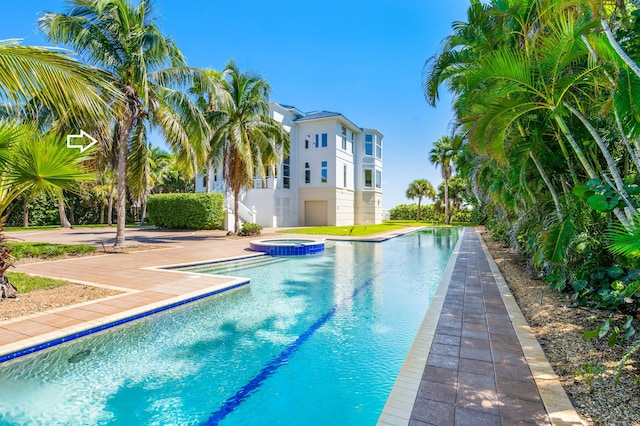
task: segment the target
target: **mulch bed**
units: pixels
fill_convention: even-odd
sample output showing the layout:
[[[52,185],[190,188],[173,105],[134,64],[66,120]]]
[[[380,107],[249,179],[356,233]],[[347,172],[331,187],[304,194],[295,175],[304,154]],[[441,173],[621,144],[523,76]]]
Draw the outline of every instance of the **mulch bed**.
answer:
[[[626,365],[618,386],[614,386],[615,374],[613,370],[624,353],[624,349],[618,346],[612,348],[608,347],[605,339],[585,340],[581,334],[586,330],[591,330],[611,316],[620,325],[624,323],[625,315],[585,308],[572,308],[565,294],[550,291],[546,281],[533,279],[526,269],[526,260],[500,242],[493,241],[486,230],[480,231],[531,328],[579,415],[588,425],[640,425],[640,363],[637,356],[631,358]]]

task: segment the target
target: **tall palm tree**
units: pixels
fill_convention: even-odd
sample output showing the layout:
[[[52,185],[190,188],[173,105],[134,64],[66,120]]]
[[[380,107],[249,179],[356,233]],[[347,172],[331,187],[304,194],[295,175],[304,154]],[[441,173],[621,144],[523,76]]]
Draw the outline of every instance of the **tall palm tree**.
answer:
[[[448,193],[449,185],[449,180],[452,176],[453,171],[452,168],[455,156],[462,146],[463,138],[461,135],[456,135],[452,137],[444,136],[434,143],[434,147],[430,150],[429,157],[431,163],[441,168],[441,173],[444,183],[445,224],[449,224],[451,219]]]
[[[425,179],[418,179],[411,182],[408,187],[405,194],[408,199],[417,199],[418,201],[417,216],[416,220],[420,222],[421,210],[421,202],[423,197],[434,199],[436,194],[434,189],[430,182]]]
[[[217,110],[221,104],[231,102],[229,95],[223,82],[227,73],[217,71],[213,69],[203,69],[194,79],[194,83],[189,92],[196,97],[196,103],[201,111],[207,114]],[[205,160],[205,193],[211,193],[211,176],[216,162],[219,162],[220,158],[215,158],[215,153],[210,149],[204,153],[208,156]],[[205,140],[211,141],[212,133],[217,129],[210,128],[211,134],[205,136]]]
[[[39,19],[40,27],[51,41],[71,47],[90,62],[103,69],[118,88],[123,105],[116,110],[113,142],[118,153],[117,219],[117,232],[114,247],[122,247],[125,240],[125,228],[127,185],[127,157],[134,135],[138,144],[146,133],[141,127],[152,125],[159,127],[174,150],[184,156],[186,162],[193,158],[198,147],[194,148],[189,140],[202,141],[202,137],[198,135],[206,127],[196,106],[190,102],[189,96],[175,88],[187,84],[195,70],[187,67],[183,56],[172,39],[163,35],[154,21],[154,12],[151,0],[140,0],[136,6],[126,0],[108,0],[94,1],[72,0],[67,14],[47,13]]]
[[[234,61],[229,61],[224,72],[226,76],[225,82],[228,98],[221,102],[218,109],[209,112],[208,116],[211,127],[214,131],[211,141],[213,159],[217,157],[222,159],[224,181],[233,194],[234,202],[234,228],[237,233],[239,227],[238,203],[241,190],[252,186],[255,175],[265,178],[267,169],[273,171],[284,156],[288,155],[290,143],[289,135],[280,123],[270,117],[268,101],[270,86],[265,80],[256,75],[241,72]]]

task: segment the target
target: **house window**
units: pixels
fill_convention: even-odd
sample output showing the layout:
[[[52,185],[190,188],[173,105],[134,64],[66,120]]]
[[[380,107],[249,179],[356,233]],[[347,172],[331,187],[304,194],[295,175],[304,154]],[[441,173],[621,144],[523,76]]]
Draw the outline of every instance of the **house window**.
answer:
[[[341,131],[342,129],[342,149],[346,151],[347,149],[347,130],[345,126],[342,126]]]
[[[327,183],[328,179],[327,161],[322,161],[321,166],[321,182],[323,183]]]
[[[365,180],[364,187],[367,188],[372,188],[373,186],[373,170],[371,169],[365,169],[364,172],[364,182]]]
[[[323,147],[327,147],[328,137],[329,136],[325,133],[324,132],[321,136],[321,146]]]
[[[382,138],[378,137],[376,139],[376,156],[377,158],[381,158],[382,152]]]
[[[376,174],[376,180],[375,185],[376,183],[376,188],[381,188],[381,171],[377,170],[376,171],[375,176]]]
[[[285,189],[289,189],[290,187],[290,158],[288,155],[283,161],[283,168],[282,172],[283,180],[283,188]]]
[[[347,173],[348,169],[346,164],[344,164],[343,167],[343,187],[346,188],[347,188],[347,182],[348,184],[347,177]]]
[[[308,135],[305,139],[305,141],[304,145],[305,149],[308,149],[309,147],[309,137]]]
[[[370,156],[374,155],[373,154],[373,135],[369,134],[365,134],[365,155]]]
[[[317,133],[315,136],[315,148],[318,148],[319,146],[319,136]]]
[[[202,184],[203,188],[206,188],[207,184],[207,178],[206,174],[205,174],[202,179]]]
[[[308,162],[305,162],[305,183],[307,184],[311,183],[311,175],[310,166]]]

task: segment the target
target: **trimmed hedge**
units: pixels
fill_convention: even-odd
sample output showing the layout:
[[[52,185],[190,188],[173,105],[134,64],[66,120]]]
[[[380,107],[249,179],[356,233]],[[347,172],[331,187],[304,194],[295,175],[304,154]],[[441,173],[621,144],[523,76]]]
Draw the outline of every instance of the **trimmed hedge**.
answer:
[[[172,229],[218,229],[222,227],[224,215],[223,195],[218,193],[171,193],[169,194],[155,194],[148,197],[147,204],[147,213],[150,220],[158,227]]]
[[[403,204],[395,207],[390,210],[390,220],[416,220],[417,216],[417,204]],[[432,205],[421,205],[421,221],[430,222],[444,222],[444,212],[439,211]],[[458,210],[453,208],[451,219],[454,222],[471,222],[472,218],[472,211],[466,210]]]
[[[395,207],[390,210],[390,220],[416,220],[417,216],[417,204],[403,204]],[[430,222],[442,222],[444,219],[444,214],[436,211],[433,205],[421,205],[421,214],[420,220]]]

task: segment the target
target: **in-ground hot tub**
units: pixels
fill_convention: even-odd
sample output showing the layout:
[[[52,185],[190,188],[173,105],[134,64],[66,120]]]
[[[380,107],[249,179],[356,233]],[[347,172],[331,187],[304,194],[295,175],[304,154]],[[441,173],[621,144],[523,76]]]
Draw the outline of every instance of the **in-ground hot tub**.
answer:
[[[325,244],[324,240],[320,240],[297,238],[274,238],[270,239],[256,240],[250,242],[250,248],[255,251],[264,252],[273,256],[296,256],[320,254],[324,252]]]

